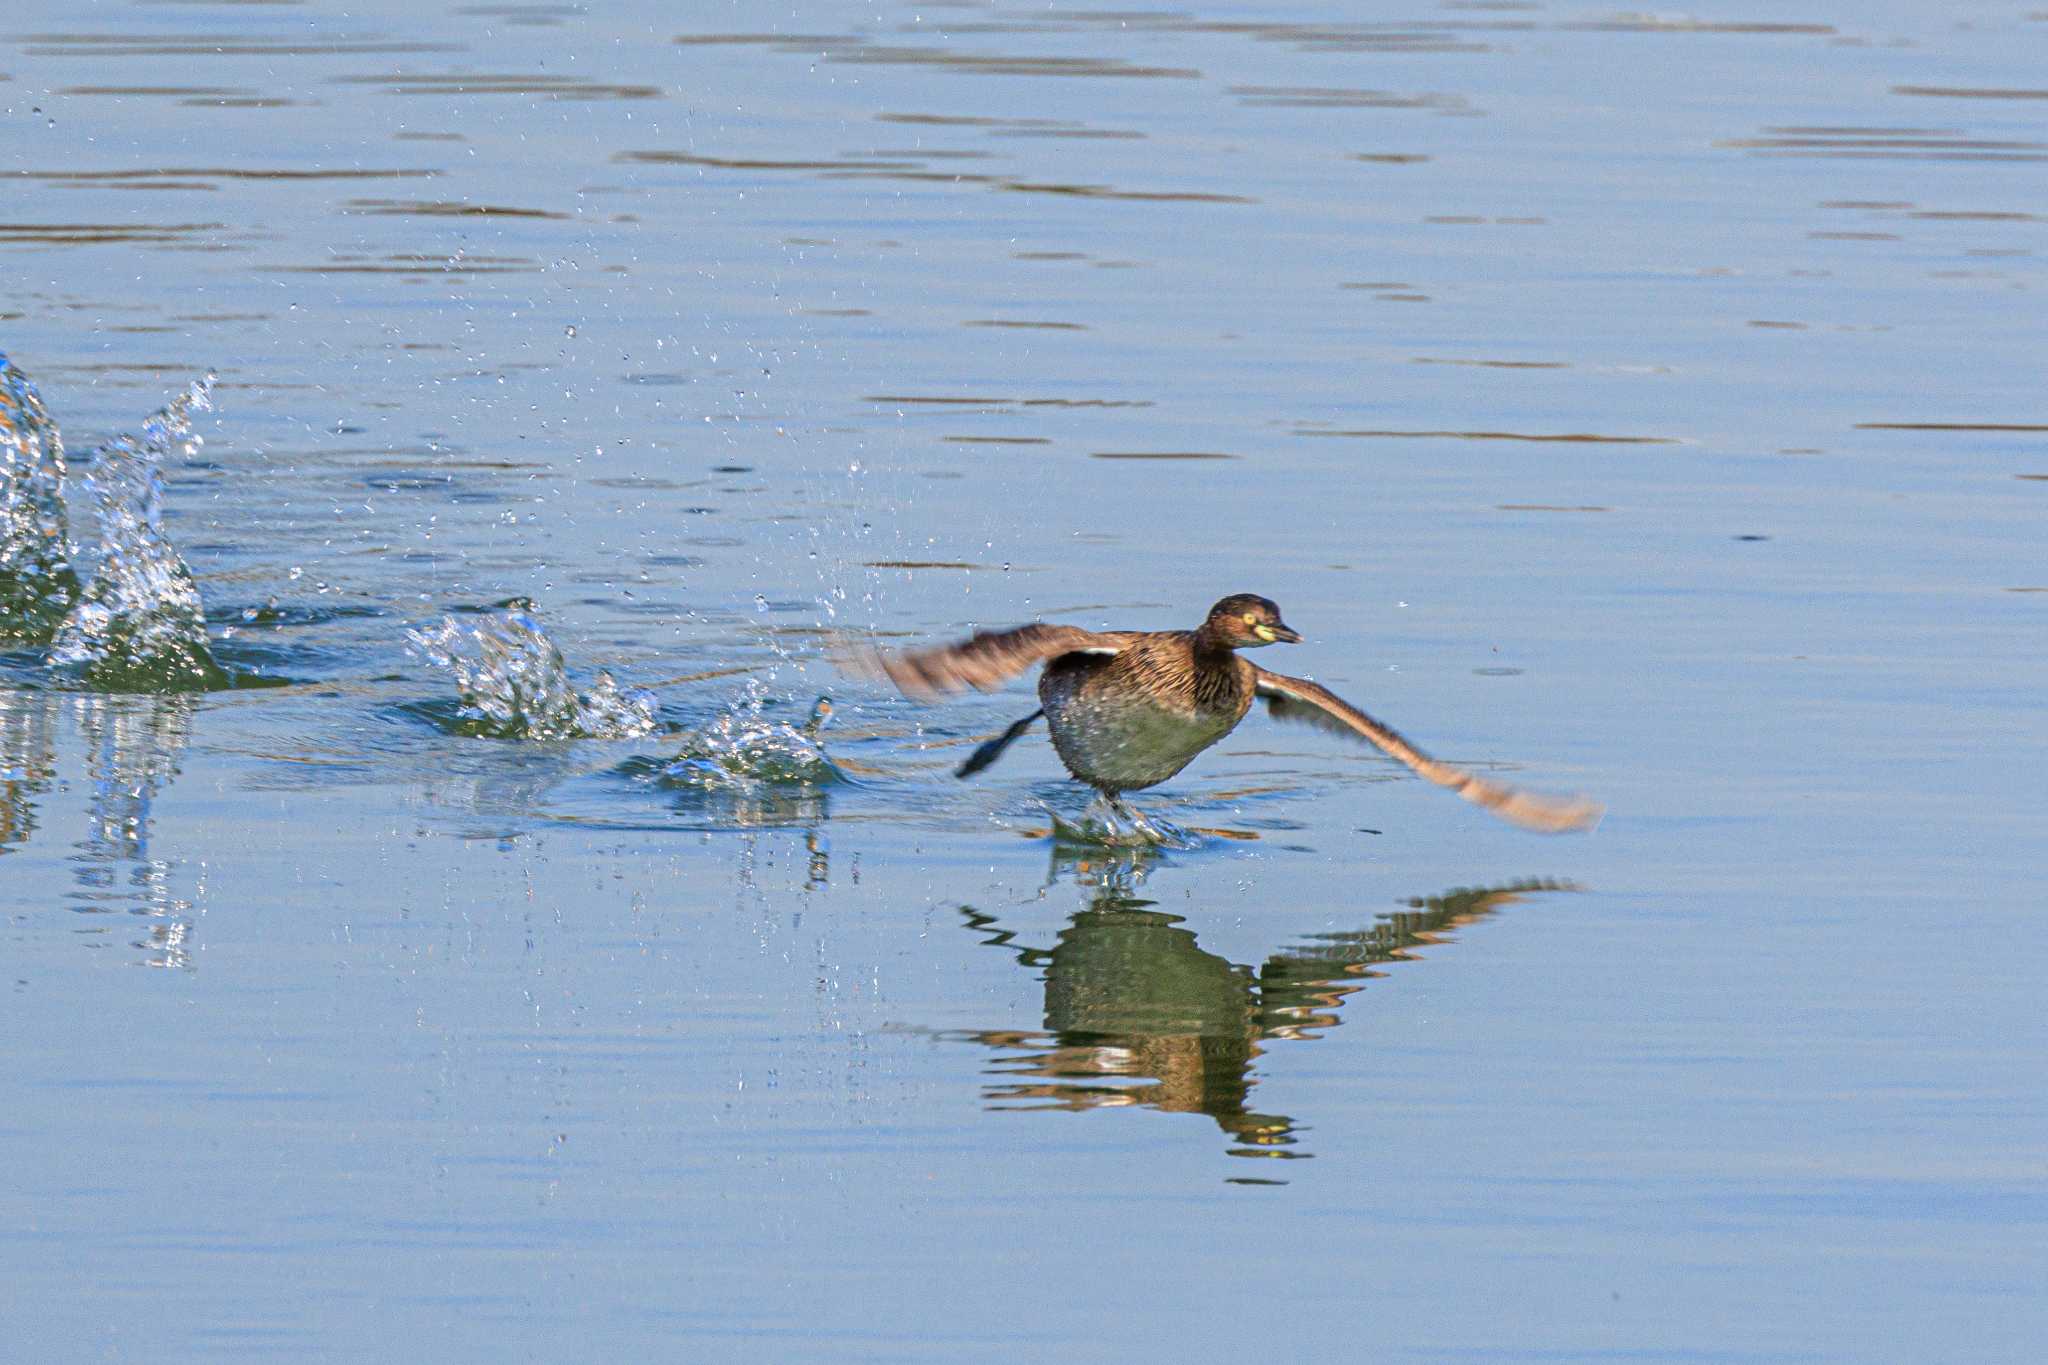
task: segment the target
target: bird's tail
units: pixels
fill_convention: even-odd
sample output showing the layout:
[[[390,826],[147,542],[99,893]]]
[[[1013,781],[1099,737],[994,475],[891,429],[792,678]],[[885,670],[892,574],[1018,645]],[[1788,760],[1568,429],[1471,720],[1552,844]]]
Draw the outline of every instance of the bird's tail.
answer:
[[[1000,735],[982,744],[956,771],[956,777],[963,779],[970,777],[991,766],[1011,744],[1021,737],[1045,713],[1040,709],[1012,724]]]

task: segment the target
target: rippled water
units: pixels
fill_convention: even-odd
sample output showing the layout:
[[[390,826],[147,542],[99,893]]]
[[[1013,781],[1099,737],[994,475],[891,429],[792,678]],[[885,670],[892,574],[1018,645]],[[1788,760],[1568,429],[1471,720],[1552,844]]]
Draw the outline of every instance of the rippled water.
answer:
[[[1550,4],[1111,10],[883,6],[26,4],[0,24],[0,572],[0,877],[9,989],[4,1220],[12,1354],[35,1359],[1175,1359],[1346,1351],[1368,1358],[2032,1360],[2048,1327],[2039,899],[2048,417],[2039,385],[2048,20],[2023,4],[1738,6],[1637,13]],[[1038,732],[967,783],[951,771],[1033,704],[1025,687],[924,706],[833,670],[836,637],[915,643],[1042,616],[1094,627],[1186,627],[1227,591],[1273,596],[1308,642],[1259,659],[1328,684],[1449,761],[1609,805],[1595,835],[1551,841],[1498,824],[1364,749],[1258,718],[1136,806],[1190,846],[1132,851],[1059,836],[1090,815]]]

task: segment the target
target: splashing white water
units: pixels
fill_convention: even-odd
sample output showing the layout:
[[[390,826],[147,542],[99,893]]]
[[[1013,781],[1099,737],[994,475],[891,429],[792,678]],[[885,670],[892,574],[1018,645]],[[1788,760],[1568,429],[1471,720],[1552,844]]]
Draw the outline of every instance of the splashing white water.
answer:
[[[589,693],[580,695],[572,685],[564,657],[533,614],[513,608],[466,619],[447,616],[439,626],[407,631],[409,641],[426,660],[453,673],[460,692],[460,715],[465,731],[482,737],[545,739],[596,738],[619,739],[648,735],[656,729],[656,699],[645,690],[623,688],[607,673],[600,673]]]
[[[834,712],[830,698],[819,696],[803,726],[772,720],[763,712],[768,700],[757,684],[751,684],[748,697],[707,724],[686,735],[675,757],[660,771],[663,780],[673,784],[711,789],[743,788],[763,784],[818,785],[838,780],[841,774],[823,750],[820,734]]]
[[[61,437],[34,384],[0,353],[0,638],[45,643],[71,606],[77,587],[62,491],[66,468]]]
[[[1098,794],[1076,818],[1069,818],[1046,806],[1055,842],[1084,848],[1190,850],[1202,846],[1201,835]]]
[[[210,409],[211,374],[192,385],[144,422],[138,435],[123,435],[99,447],[83,480],[95,503],[98,525],[93,574],[55,634],[49,656],[51,665],[73,671],[90,685],[111,690],[169,691],[225,686],[228,677],[211,656],[197,582],[162,526],[162,460],[174,450],[190,455],[202,442],[192,428],[192,413]]]

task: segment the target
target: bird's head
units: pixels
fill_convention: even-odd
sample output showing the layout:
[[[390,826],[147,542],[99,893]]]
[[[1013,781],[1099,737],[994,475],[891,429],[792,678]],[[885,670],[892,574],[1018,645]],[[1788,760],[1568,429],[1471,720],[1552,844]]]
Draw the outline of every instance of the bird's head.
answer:
[[[1201,632],[1215,642],[1234,649],[1254,648],[1274,643],[1299,643],[1302,637],[1283,622],[1278,606],[1267,598],[1252,594],[1236,594],[1222,599],[1212,607]]]

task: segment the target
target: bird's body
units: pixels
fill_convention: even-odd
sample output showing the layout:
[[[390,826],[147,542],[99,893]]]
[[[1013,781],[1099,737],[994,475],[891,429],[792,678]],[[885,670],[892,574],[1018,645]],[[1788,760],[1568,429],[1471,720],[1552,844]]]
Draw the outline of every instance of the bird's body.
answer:
[[[1109,794],[1146,788],[1166,781],[1237,726],[1252,706],[1257,669],[1230,650],[1198,651],[1187,631],[1143,634],[1113,655],[1065,654],[1048,661],[1037,689],[1056,751],[1074,776]]]
[[[1392,730],[1312,681],[1270,672],[1241,657],[1239,650],[1300,640],[1268,599],[1240,593],[1217,602],[1201,626],[1192,631],[1100,632],[1042,623],[999,632],[983,632],[956,644],[875,657],[871,661],[908,695],[930,696],[973,688],[989,691],[1039,663],[1045,665],[1038,687],[1042,708],[983,745],[958,770],[963,778],[988,767],[1041,716],[1047,720],[1055,748],[1070,772],[1120,807],[1120,794],[1166,782],[1240,723],[1258,698],[1276,719],[1303,722],[1369,742],[1419,775],[1525,827],[1553,832],[1590,827],[1602,812],[1596,802],[1523,793],[1430,757]]]

